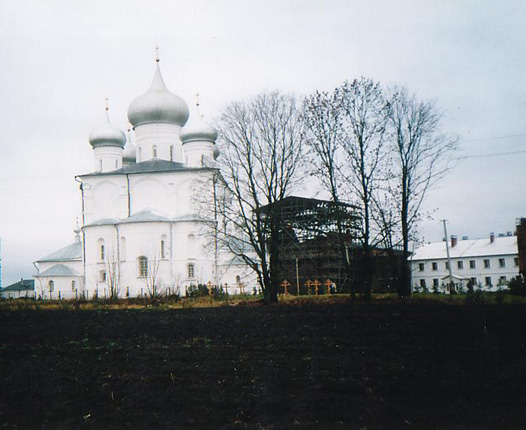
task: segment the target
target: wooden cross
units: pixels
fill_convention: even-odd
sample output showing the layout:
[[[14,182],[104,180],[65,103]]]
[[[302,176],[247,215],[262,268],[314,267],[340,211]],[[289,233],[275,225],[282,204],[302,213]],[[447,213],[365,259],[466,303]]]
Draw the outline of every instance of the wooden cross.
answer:
[[[313,284],[315,287],[315,294],[318,295],[319,291],[319,287],[321,284],[321,283],[317,278],[313,283]]]
[[[311,294],[311,290],[310,289],[313,284],[313,283],[310,279],[306,279],[308,280],[305,282],[306,289],[307,287],[307,293],[310,294]]]
[[[284,294],[287,295],[288,295],[288,288],[291,284],[286,279],[279,285],[284,288]]]
[[[331,292],[330,288],[332,284],[332,281],[329,279],[328,278],[325,282],[326,290],[326,294],[331,294]]]

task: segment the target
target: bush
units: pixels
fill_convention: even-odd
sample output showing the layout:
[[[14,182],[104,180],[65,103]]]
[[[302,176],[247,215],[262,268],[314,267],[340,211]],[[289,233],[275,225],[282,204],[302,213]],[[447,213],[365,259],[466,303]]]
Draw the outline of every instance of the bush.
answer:
[[[511,294],[514,295],[522,296],[526,296],[526,283],[523,278],[523,277],[519,275],[519,276],[511,279],[508,284],[509,289]]]

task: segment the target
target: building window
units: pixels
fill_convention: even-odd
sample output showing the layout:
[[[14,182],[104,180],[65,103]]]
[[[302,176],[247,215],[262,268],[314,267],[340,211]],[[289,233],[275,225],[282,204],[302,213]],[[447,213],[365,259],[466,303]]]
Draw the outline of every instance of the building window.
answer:
[[[424,271],[424,265],[425,267],[424,263],[419,263],[419,271]]]
[[[102,171],[102,160],[99,160],[99,171]]]
[[[449,262],[445,262],[445,270],[449,270]]]
[[[73,291],[73,293],[76,289],[76,282],[77,281],[73,280],[71,282],[71,291]]]
[[[241,279],[239,275],[237,275],[236,278],[236,284],[240,285],[239,284],[241,283]]]
[[[504,268],[506,267],[505,258],[499,258],[499,266],[500,268]]]
[[[148,261],[146,257],[145,256],[141,256],[138,258],[139,276],[140,277],[147,277],[148,275]]]
[[[463,261],[457,261],[457,268],[459,269],[463,269],[464,267],[463,265]]]
[[[54,292],[54,281],[52,280],[50,280],[48,284],[50,293]]]
[[[115,169],[119,168],[118,167],[118,160],[115,160]]]
[[[492,286],[492,282],[491,277],[485,277],[485,285],[490,287]]]
[[[470,260],[469,263],[470,269],[474,269],[476,268],[476,264],[475,260]]]
[[[141,147],[139,147],[137,151],[137,162],[140,162],[142,157],[141,153],[142,155]]]
[[[477,279],[476,277],[472,277],[471,279],[470,277],[470,281],[473,286],[476,286],[477,284]]]
[[[152,150],[152,154],[153,158],[157,158],[157,146],[155,145],[153,145]]]
[[[499,279],[499,284],[501,284],[501,285],[506,283],[507,281],[507,280],[506,276],[500,276]]]
[[[100,282],[106,282],[106,272],[103,270],[102,269],[99,273],[99,278]]]
[[[193,263],[189,263],[187,267],[188,271],[188,278],[194,278],[195,276],[195,265]]]
[[[420,287],[423,289],[427,288],[426,287],[426,283],[425,279],[420,279]]]
[[[490,260],[488,259],[484,259],[484,268],[486,269],[490,268]]]
[[[433,281],[433,287],[438,287],[439,285],[439,280],[438,278],[434,278]]]
[[[170,161],[172,161],[173,163],[174,159],[174,146],[172,146],[174,145],[170,146]]]
[[[165,254],[165,241],[163,240],[161,240],[160,247],[160,257],[164,259],[165,257],[166,259]]]
[[[100,245],[100,260],[103,261],[105,260],[105,247],[102,243],[102,245]]]
[[[519,258],[515,257],[517,258],[514,258],[514,265],[515,267],[519,266]]]
[[[438,264],[437,262],[433,262],[432,265],[432,269],[433,271],[437,271],[438,269]]]

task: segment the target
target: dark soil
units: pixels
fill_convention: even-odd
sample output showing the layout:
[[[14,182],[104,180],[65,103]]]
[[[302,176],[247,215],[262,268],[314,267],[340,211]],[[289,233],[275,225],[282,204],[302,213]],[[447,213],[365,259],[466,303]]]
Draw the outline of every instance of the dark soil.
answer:
[[[526,421],[526,307],[517,305],[465,306],[421,302],[353,304],[339,302],[320,304],[311,303],[268,306],[241,306],[210,309],[87,311],[21,311],[0,313],[0,429],[288,429],[525,429]]]

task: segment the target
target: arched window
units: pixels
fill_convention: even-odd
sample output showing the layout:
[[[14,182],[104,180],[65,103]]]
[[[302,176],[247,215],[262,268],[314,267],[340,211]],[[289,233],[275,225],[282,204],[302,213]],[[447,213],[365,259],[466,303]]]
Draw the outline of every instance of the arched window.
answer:
[[[194,278],[195,276],[195,265],[193,263],[189,263],[187,267],[188,274],[188,278]]]
[[[71,282],[71,290],[74,292],[76,289],[76,282],[77,281],[73,280]]]
[[[153,145],[152,150],[152,154],[153,158],[157,158],[157,146],[155,145]]]
[[[115,160],[115,169],[118,169],[118,160]]]
[[[239,275],[237,275],[236,278],[236,284],[240,284],[241,283],[241,279]]]
[[[48,284],[50,293],[54,292],[54,281],[52,280],[50,280]]]
[[[100,158],[99,163],[99,171],[102,171],[102,161]]]
[[[99,273],[99,281],[102,282],[106,282],[106,272],[103,270],[102,269]]]
[[[142,256],[138,257],[138,265],[139,277],[147,277],[148,275],[148,260],[145,256]]]
[[[141,155],[142,153],[141,148],[140,146],[137,150],[137,160],[135,161],[139,162],[141,161],[142,155]]]
[[[172,161],[173,163],[174,159],[174,146],[172,146],[174,145],[170,146],[170,161]]]
[[[105,260],[105,248],[104,244],[101,244],[100,247],[100,260],[103,261]]]
[[[162,259],[166,258],[165,253],[165,241],[163,240],[161,240],[160,247],[160,256]]]

